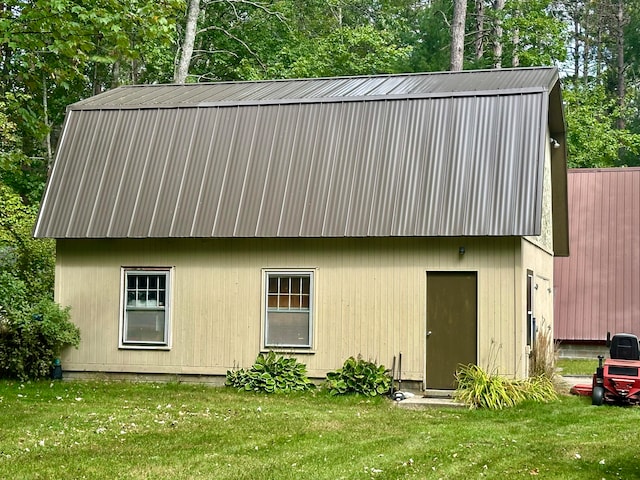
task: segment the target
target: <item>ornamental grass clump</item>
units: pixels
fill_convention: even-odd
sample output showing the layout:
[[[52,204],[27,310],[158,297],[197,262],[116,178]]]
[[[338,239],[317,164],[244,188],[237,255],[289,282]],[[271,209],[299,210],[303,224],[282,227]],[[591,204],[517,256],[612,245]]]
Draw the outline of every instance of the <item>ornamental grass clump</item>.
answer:
[[[456,373],[458,387],[454,393],[455,398],[472,408],[502,409],[506,407],[512,407],[524,401],[548,402],[557,398],[557,394],[551,380],[546,375],[541,375],[524,380],[513,380],[497,375],[488,373],[479,366],[471,364],[465,366],[461,366]]]
[[[532,376],[539,376],[543,375],[549,378],[553,378],[555,374],[557,352],[552,339],[552,334],[550,328],[541,328],[536,335],[530,358],[530,372]]]
[[[360,394],[371,397],[388,393],[391,387],[392,379],[383,365],[378,365],[373,362],[365,361],[359,355],[358,358],[350,357],[344,362],[343,367],[336,371],[327,373],[327,379],[326,386],[330,395],[353,394]]]
[[[277,355],[271,350],[266,356],[262,353],[258,355],[254,364],[249,369],[227,370],[225,385],[241,390],[271,393],[286,393],[296,391],[307,391],[315,386],[308,378],[305,364],[299,362],[294,358]]]

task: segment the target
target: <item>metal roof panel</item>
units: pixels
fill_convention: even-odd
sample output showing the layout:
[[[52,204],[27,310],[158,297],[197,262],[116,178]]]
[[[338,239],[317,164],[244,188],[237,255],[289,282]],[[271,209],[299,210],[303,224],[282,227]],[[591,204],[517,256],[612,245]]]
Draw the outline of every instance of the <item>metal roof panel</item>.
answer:
[[[550,80],[556,70],[536,70],[455,74],[432,74],[282,81],[225,83],[218,85],[153,86],[117,89],[71,107],[35,234],[53,237],[254,237],[528,235],[539,233],[541,192]],[[485,88],[494,79],[493,94],[466,91],[463,95],[445,95],[447,83],[454,90],[477,77],[477,86]],[[439,92],[435,96],[406,97],[417,92]],[[325,99],[320,102],[293,101],[299,97]],[[270,101],[280,96],[286,99],[282,103]],[[248,98],[260,101],[250,104],[242,102]]]

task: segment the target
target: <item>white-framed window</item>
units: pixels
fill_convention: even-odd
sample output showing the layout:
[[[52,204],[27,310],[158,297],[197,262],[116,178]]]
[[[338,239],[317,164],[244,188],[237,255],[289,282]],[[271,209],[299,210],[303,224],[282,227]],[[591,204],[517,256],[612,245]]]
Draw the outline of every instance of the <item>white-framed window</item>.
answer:
[[[265,270],[264,275],[264,300],[265,304],[264,343],[264,348],[295,348],[308,349],[312,348],[314,272],[310,270],[293,271],[289,270]]]
[[[128,268],[122,268],[122,279],[120,337],[120,347],[127,348],[170,348],[171,301],[171,268]]]

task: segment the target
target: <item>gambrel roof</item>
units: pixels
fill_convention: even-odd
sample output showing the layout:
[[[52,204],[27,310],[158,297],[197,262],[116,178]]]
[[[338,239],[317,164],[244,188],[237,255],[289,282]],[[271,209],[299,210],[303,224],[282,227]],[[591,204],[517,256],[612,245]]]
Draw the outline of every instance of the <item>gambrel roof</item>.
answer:
[[[35,230],[36,237],[71,238],[231,237],[516,236],[540,234],[544,161],[550,135],[564,147],[553,158],[555,254],[564,252],[567,241],[565,134],[558,73],[553,67],[377,76],[175,85],[122,86],[70,106]]]

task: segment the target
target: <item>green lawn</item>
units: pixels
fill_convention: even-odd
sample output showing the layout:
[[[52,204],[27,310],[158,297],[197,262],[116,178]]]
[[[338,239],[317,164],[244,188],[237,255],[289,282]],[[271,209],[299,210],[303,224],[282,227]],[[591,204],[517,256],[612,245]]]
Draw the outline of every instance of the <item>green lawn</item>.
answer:
[[[597,358],[591,359],[572,359],[566,358],[557,360],[556,365],[561,375],[583,375],[590,376],[594,374],[598,364]]]
[[[472,411],[460,409],[407,410],[396,408],[388,399],[330,398],[324,393],[268,396],[196,385],[50,382],[27,384],[0,381],[0,477],[10,479],[402,479],[461,479],[476,478],[631,479],[640,477],[640,451],[638,444],[639,408],[592,407],[588,398],[566,397],[549,404],[530,404],[504,411]]]

